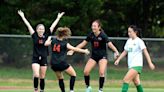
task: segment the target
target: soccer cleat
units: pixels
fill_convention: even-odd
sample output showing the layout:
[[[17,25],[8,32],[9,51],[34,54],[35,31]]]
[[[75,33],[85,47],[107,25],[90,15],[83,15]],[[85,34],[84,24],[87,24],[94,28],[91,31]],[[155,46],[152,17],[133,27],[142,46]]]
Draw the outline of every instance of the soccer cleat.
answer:
[[[38,88],[36,88],[35,87],[34,92],[38,92]]]
[[[40,92],[44,92],[44,90],[40,90]]]
[[[70,92],[75,92],[72,90],[70,90]]]
[[[97,91],[100,92],[104,92],[101,90]]]
[[[90,86],[86,88],[86,92],[92,92],[92,88]]]
[[[100,88],[98,92],[103,92],[102,88]]]

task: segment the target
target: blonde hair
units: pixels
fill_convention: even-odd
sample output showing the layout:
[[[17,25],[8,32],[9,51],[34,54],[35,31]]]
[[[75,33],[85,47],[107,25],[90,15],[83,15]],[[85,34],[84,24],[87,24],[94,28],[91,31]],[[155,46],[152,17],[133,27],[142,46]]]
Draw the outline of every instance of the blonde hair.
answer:
[[[67,27],[61,27],[57,28],[57,29],[55,33],[56,36],[61,37],[67,37],[71,36],[71,30]]]
[[[41,26],[45,27],[44,26],[43,24],[39,24],[36,26],[36,30]]]

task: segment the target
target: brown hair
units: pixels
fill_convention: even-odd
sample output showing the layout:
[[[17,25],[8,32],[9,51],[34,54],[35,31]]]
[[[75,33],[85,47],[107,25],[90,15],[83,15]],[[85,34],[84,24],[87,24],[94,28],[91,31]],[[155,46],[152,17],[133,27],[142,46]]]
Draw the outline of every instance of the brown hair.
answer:
[[[135,25],[130,25],[129,28],[132,28],[135,33],[136,31],[137,36],[140,37],[141,37],[141,28],[139,28]]]
[[[100,20],[98,19],[95,20],[91,23],[95,22],[99,25],[97,26],[100,27],[100,31],[103,31],[102,26],[102,24]]]
[[[57,27],[56,33],[55,31],[56,36],[61,37],[67,37],[71,36],[71,30],[67,27],[59,27],[58,29]]]

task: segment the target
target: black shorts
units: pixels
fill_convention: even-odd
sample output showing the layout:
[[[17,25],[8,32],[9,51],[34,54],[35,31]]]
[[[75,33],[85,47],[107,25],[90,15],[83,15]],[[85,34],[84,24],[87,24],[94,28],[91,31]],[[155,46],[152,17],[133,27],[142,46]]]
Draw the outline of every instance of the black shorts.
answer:
[[[63,71],[67,69],[67,67],[68,69],[70,65],[66,62],[62,62],[58,64],[55,64],[51,65],[51,69],[54,71]]]
[[[97,62],[97,63],[102,59],[107,59],[107,56],[99,56],[101,57],[96,56],[92,56],[89,58],[91,58]]]
[[[35,63],[39,64],[41,66],[47,66],[48,65],[47,58],[48,57],[33,57],[32,60],[32,64]]]

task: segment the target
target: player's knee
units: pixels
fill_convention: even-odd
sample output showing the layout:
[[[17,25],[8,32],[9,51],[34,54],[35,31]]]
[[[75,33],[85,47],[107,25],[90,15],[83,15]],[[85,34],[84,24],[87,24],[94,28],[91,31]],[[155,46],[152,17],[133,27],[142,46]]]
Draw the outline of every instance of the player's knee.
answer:
[[[46,73],[41,73],[40,76],[40,78],[45,78]]]
[[[136,86],[140,84],[140,82],[136,80],[133,80],[134,85],[136,85]]]
[[[40,78],[43,79],[45,78],[45,75],[41,75]]]
[[[87,76],[89,75],[89,71],[85,70],[84,71],[84,75]]]
[[[39,77],[39,73],[34,73],[33,76],[35,77]]]
[[[56,75],[57,79],[64,79],[63,75]]]
[[[76,77],[76,73],[75,73],[72,75]]]
[[[70,75],[71,76],[75,76],[76,78],[76,72],[75,72]]]
[[[129,83],[131,81],[129,79],[125,78],[123,79],[123,83]]]
[[[99,76],[102,77],[106,76],[105,75],[105,73],[103,72],[99,72]]]

